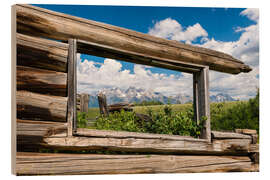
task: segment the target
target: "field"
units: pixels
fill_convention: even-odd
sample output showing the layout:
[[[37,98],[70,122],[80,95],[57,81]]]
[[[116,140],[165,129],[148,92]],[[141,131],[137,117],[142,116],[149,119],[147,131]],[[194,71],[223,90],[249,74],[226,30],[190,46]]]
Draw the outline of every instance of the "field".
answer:
[[[219,102],[221,103],[211,103],[210,107],[211,115],[211,130],[233,130],[237,128],[244,128],[255,129],[259,132],[259,94],[256,97],[247,101]],[[121,130],[140,131],[145,131],[145,129],[141,130],[140,128],[122,129],[122,127],[126,125],[127,120],[122,121],[122,119],[128,118],[128,122],[130,118],[134,121],[134,117],[123,115],[112,117],[106,120],[106,124],[104,119],[100,119],[99,108],[90,108],[87,114],[78,113],[78,121],[79,127],[93,128],[97,128],[96,118],[97,119],[102,122],[100,123],[98,128],[103,129]],[[179,123],[175,122],[173,125],[170,121],[179,121],[174,117],[183,116],[182,123],[190,123],[190,119],[192,119],[193,111],[192,104],[173,104],[169,106],[171,111],[174,116],[166,116],[166,114],[162,113],[158,115],[158,126],[169,126],[164,133],[169,132],[168,128],[175,129],[174,125],[175,126],[179,126]],[[164,111],[165,105],[154,105],[150,106],[137,106],[133,107],[134,112],[144,114],[149,114],[149,110],[157,114]],[[117,127],[110,125],[112,121],[116,124],[119,123]],[[111,120],[114,118],[118,119],[117,121]],[[134,124],[133,121],[128,123]],[[163,132],[164,128],[160,130]],[[190,126],[194,126],[192,123]],[[160,117],[165,116],[167,117]]]

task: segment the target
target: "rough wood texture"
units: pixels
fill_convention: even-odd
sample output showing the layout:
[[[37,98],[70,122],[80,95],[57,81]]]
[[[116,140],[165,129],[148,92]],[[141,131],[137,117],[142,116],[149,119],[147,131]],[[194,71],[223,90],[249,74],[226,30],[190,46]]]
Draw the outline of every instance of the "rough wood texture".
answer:
[[[77,84],[76,79],[76,62],[77,53],[76,55],[77,49],[76,40],[74,39],[69,39],[68,41],[69,45],[68,56],[68,108],[67,106],[68,112],[67,114],[68,130],[67,134],[70,138],[76,130],[76,94],[77,96],[76,88]]]
[[[76,104],[78,108],[76,109],[81,112],[86,112],[87,114],[88,110],[89,96],[89,94],[84,94],[85,93],[81,94],[77,94],[77,104]]]
[[[107,46],[120,49],[122,53],[127,51],[127,54],[132,53],[133,58],[137,56],[140,58],[143,57],[146,61],[153,60],[161,60],[161,62],[183,63],[185,64],[192,63],[200,65],[207,65],[212,70],[236,74],[243,72],[249,72],[251,68],[229,55],[215,51],[207,49],[184,44],[177,42],[155,37],[137,32],[89,20],[51,11],[29,5],[17,5],[17,30],[18,32],[36,36],[40,36],[67,41],[70,38],[74,38],[83,40],[101,45]]]
[[[210,117],[211,119],[210,113],[210,109],[209,90],[209,69],[210,68],[206,67],[199,72],[193,74],[193,88],[197,88],[193,90],[194,100],[194,106],[195,118],[197,124],[205,118],[207,119],[203,122],[203,124],[204,128],[202,129],[201,134],[201,138],[206,139],[210,142],[211,142],[211,123]]]
[[[50,40],[34,37],[29,36],[17,33],[17,65],[36,67],[44,69],[54,70],[57,71],[66,72],[67,70],[66,65],[67,67],[68,45],[68,44]]]
[[[98,100],[99,104],[100,114],[105,115],[103,116],[107,116],[109,115],[109,111],[108,108],[105,94],[101,93],[99,93],[98,96]]]
[[[27,67],[23,66],[17,66],[17,90],[25,90],[33,92],[35,92],[43,94],[49,94],[59,96],[67,96],[67,85],[66,87],[67,81],[67,75],[66,73],[58,72],[36,68]]]
[[[250,135],[257,134],[257,131],[253,129],[235,129],[235,132],[238,133]]]
[[[237,133],[229,132],[212,131],[211,131],[212,138],[215,139],[251,139],[251,136]]]
[[[16,123],[17,132],[16,130],[17,140],[17,151],[38,151],[38,149],[42,147],[41,143],[43,142],[43,137],[53,136],[56,134],[65,134],[67,127],[65,123],[54,122],[42,121],[39,122],[31,120],[23,120],[17,119],[17,125]]]
[[[46,95],[24,91],[17,91],[16,93],[17,107],[17,117],[21,119],[45,120],[54,121],[62,121],[62,122],[66,121],[67,102],[67,98],[65,97]]]
[[[44,144],[45,146],[57,149],[75,150],[106,150],[117,151],[140,152],[162,153],[179,154],[206,154],[225,155],[223,154],[246,155],[255,150],[254,145],[251,144],[251,139],[213,139],[213,142],[210,143],[203,139],[197,139],[190,137],[170,135],[155,134],[145,133],[123,132],[111,131],[103,131],[86,129],[82,129],[78,128],[76,133],[74,137],[66,138],[61,138],[49,137],[44,139]]]
[[[17,158],[16,171],[18,175],[59,175],[66,174],[64,175],[79,174],[124,174],[147,173],[176,173],[223,172],[245,172],[258,171],[258,168],[251,161],[248,157],[215,156],[184,156],[162,155],[106,155],[84,154],[65,154],[33,153],[17,153]]]

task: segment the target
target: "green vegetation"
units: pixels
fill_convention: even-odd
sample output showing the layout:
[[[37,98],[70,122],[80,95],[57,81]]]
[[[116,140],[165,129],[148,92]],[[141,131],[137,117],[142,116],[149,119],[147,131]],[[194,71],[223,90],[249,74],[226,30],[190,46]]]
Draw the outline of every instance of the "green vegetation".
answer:
[[[139,106],[134,106],[134,112],[123,112],[111,114],[109,117],[105,117],[99,116],[99,108],[91,108],[88,113],[78,113],[78,127],[112,130],[119,130],[139,132],[144,132],[164,134],[172,134],[183,135],[198,136],[201,127],[196,125],[193,121],[193,111],[192,104],[176,104],[172,105],[161,105]],[[246,128],[251,129],[256,129],[259,133],[259,92],[256,97],[247,101],[222,102],[220,103],[211,103],[210,107],[211,113],[211,130],[233,130],[237,128],[244,129]],[[135,113],[146,114],[152,118],[152,121],[140,121],[135,115]],[[88,120],[96,122],[91,126],[87,125]]]

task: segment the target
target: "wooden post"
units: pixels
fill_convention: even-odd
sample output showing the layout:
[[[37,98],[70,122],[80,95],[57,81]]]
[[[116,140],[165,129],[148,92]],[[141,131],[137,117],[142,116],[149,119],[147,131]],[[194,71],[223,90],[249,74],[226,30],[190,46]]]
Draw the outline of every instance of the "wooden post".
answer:
[[[207,119],[204,123],[204,127],[201,133],[201,138],[206,139],[210,142],[211,142],[211,136],[210,117],[210,111],[209,92],[209,67],[205,67],[198,73],[194,73],[193,76],[193,88],[194,108],[194,116],[195,120],[199,125],[199,121],[203,118],[201,117],[206,117]]]
[[[68,84],[67,82],[68,88],[68,106],[67,117],[68,131],[67,136],[70,137],[72,136],[74,131],[76,131],[76,40],[74,39],[69,39],[68,41],[69,45],[68,56]]]
[[[100,111],[100,114],[103,114],[104,116],[108,116],[109,113],[107,104],[106,99],[106,98],[105,94],[101,93],[98,94],[98,99]]]

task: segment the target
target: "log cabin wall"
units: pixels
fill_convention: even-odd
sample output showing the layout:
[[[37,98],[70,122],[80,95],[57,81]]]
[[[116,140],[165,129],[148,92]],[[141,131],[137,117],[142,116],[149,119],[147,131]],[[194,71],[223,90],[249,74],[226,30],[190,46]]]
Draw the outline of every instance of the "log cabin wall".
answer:
[[[17,145],[16,168],[14,172],[20,175],[80,174],[119,173],[157,173],[180,172],[210,172],[239,171],[258,171],[258,146],[256,142],[256,132],[249,134],[245,131],[234,133],[210,132],[210,119],[207,123],[202,139],[178,136],[128,132],[104,131],[76,128],[76,121],[72,122],[76,115],[76,68],[75,63],[77,50],[81,53],[85,53],[105,57],[117,58],[140,64],[150,65],[175,70],[192,73],[194,77],[194,95],[202,98],[195,103],[196,114],[195,118],[198,122],[200,116],[209,116],[208,83],[208,69],[234,74],[251,71],[250,67],[226,54],[162,39],[125,29],[63,14],[28,5],[15,5],[13,8],[17,25],[15,34],[16,40],[16,86],[16,100],[17,114],[16,127]],[[141,155],[67,154],[38,153],[41,148],[48,148],[60,150],[78,151],[83,150],[103,150],[141,153]],[[155,155],[146,155],[142,153],[150,153]],[[85,166],[80,165],[83,161]]]
[[[68,64],[67,66],[68,58],[68,50],[69,44],[37,37],[33,37],[24,34],[16,33],[17,53],[16,79],[17,89],[16,93],[17,115],[17,151],[34,151],[40,149],[38,144],[42,142],[42,138],[47,135],[49,130],[56,130],[59,128],[63,130],[67,127],[67,105],[68,101],[67,80]]]

